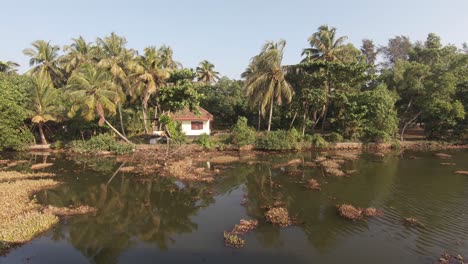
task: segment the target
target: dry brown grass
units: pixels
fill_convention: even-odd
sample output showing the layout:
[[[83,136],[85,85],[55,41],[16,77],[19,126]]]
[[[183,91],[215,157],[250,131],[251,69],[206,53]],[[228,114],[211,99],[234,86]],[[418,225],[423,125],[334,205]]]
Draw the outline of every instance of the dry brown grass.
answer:
[[[330,167],[326,167],[325,169],[325,173],[328,175],[334,176],[341,177],[345,176],[345,173],[341,170],[337,168]]]
[[[0,182],[0,241],[4,241],[8,244],[17,244],[27,242],[37,235],[47,230],[59,221],[56,215],[48,213],[42,213],[39,211],[41,207],[36,201],[29,198],[31,194],[40,190],[56,186],[58,183],[50,179],[41,179],[37,180],[19,180],[12,182]],[[10,178],[20,178],[15,173]],[[11,173],[9,172],[1,172],[4,173]]]
[[[286,227],[292,225],[293,222],[289,215],[288,211],[283,207],[278,207],[280,208],[273,208],[269,210],[265,213],[266,220],[271,223],[274,224],[278,225],[281,227]]]
[[[49,167],[53,165],[53,163],[39,163],[37,164],[33,164],[31,167],[32,170],[36,170],[45,168]]]
[[[210,162],[214,163],[223,164],[236,162],[240,160],[239,157],[232,156],[226,155],[218,155],[220,156],[215,156],[210,158]]]
[[[357,208],[351,205],[347,204],[344,204],[337,206],[338,212],[342,217],[347,219],[354,220],[360,220],[364,218],[364,217],[368,217],[383,216],[384,212],[375,208],[371,207],[367,208]]]
[[[258,221],[256,220],[247,220],[241,219],[239,224],[236,224],[232,230],[231,232],[232,234],[241,235],[246,233],[257,228],[258,224]]]
[[[96,208],[85,205],[83,205],[75,207],[58,207],[52,206],[48,205],[50,206],[45,207],[42,211],[47,214],[48,213],[59,216],[72,216],[76,215],[93,213],[98,212]]]
[[[313,179],[312,179],[310,180],[309,180],[307,185],[310,189],[315,190],[321,190],[320,185],[317,180]]]
[[[56,174],[48,173],[22,173],[14,171],[0,171],[0,182],[3,181],[21,180],[28,179],[48,178],[54,177],[55,175]]]

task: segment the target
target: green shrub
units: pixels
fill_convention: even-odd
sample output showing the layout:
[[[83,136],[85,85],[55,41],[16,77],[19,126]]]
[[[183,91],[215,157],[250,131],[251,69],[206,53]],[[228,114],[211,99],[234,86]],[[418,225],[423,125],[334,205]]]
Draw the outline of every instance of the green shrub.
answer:
[[[52,149],[58,150],[59,149],[63,149],[64,145],[63,141],[59,140],[57,140],[57,141],[51,144],[50,147]]]
[[[254,129],[248,126],[246,117],[239,117],[237,121],[237,122],[232,129],[231,136],[231,142],[238,147],[241,147],[247,145],[254,144],[255,142],[256,137],[256,133]]]
[[[194,141],[206,149],[212,149],[217,146],[216,142],[207,134],[206,133],[202,134]]]
[[[328,146],[328,142],[319,134],[314,134],[313,136],[312,134],[310,141],[311,139],[312,146],[314,146],[316,148],[326,148]]]
[[[300,134],[294,129],[288,131],[282,130],[273,131],[262,134],[256,139],[255,145],[257,149],[266,150],[273,150],[277,151],[284,150],[298,150],[302,148],[302,139]]]
[[[169,116],[167,115],[162,115],[160,118],[160,123],[165,126],[166,130],[169,134],[168,137],[174,141],[176,143],[184,143],[188,140],[186,136],[182,131],[181,123],[174,120]]]
[[[338,142],[342,142],[344,140],[342,135],[335,132],[331,132],[333,133],[330,133],[327,137],[328,142],[336,143]]]
[[[117,154],[123,154],[128,153],[133,151],[134,146],[130,144],[118,142],[112,135],[108,134],[99,134],[86,141],[80,140],[75,140],[70,143],[70,147],[72,151],[80,153],[91,153],[101,151],[109,151],[113,152]]]

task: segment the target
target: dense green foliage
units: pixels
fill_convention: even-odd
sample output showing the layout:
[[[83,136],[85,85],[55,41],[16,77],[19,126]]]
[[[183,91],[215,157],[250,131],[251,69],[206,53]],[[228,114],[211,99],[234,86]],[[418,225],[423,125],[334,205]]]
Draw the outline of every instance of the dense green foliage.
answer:
[[[246,118],[241,116],[242,117],[239,117],[236,123],[233,127],[231,133],[231,142],[238,147],[254,144],[256,137],[256,133],[254,129],[248,126]]]
[[[284,130],[278,130],[265,133],[258,136],[255,143],[256,148],[262,150],[271,150],[275,151],[292,150],[298,150],[302,149],[302,136],[294,128],[288,131]]]
[[[33,137],[28,128],[25,126],[24,121],[28,115],[27,106],[28,102],[27,93],[27,89],[31,82],[30,78],[23,76],[0,74],[0,150],[7,149],[21,149],[27,144],[33,141]]]
[[[11,148],[17,149],[32,141],[44,143],[59,140],[89,139],[92,135],[111,132],[128,142],[127,136],[150,134],[152,129],[164,129],[174,142],[186,142],[179,123],[168,119],[171,113],[188,108],[196,114],[200,105],[214,116],[213,129],[232,129],[231,142],[239,147],[255,143],[262,149],[282,150],[300,148],[300,141],[323,147],[326,143],[317,133],[323,134],[331,143],[345,140],[391,142],[398,138],[404,141],[406,130],[413,128],[422,128],[428,139],[455,140],[468,138],[468,55],[466,46],[460,49],[453,45],[443,45],[440,37],[430,32],[424,42],[412,42],[407,36],[399,36],[389,39],[388,44],[380,48],[370,39],[364,39],[360,48],[346,42],[347,36],[340,36],[336,28],[323,25],[310,35],[302,52],[303,59],[295,65],[282,65],[286,41],[267,42],[257,55],[253,56],[242,76],[243,80],[233,80],[220,76],[211,62],[203,60],[195,70],[184,67],[173,58],[174,52],[169,46],[145,47],[142,53],[127,47],[127,39],[114,33],[89,43],[83,37],[73,38],[71,44],[62,48],[48,41],[38,40],[22,52],[30,58],[30,70],[22,77],[15,71],[19,65],[10,61],[0,61],[0,149]],[[207,136],[202,136],[199,143],[207,147],[211,146]],[[257,140],[255,134],[262,130],[278,130],[278,132],[262,134]],[[379,53],[384,60],[378,61]],[[256,131],[247,124],[257,127]]]
[[[113,135],[107,134],[100,134],[92,137],[88,140],[77,140],[70,142],[69,146],[72,151],[79,153],[93,153],[101,151],[109,151],[118,154],[123,154],[132,152],[135,147],[131,144],[118,142]]]

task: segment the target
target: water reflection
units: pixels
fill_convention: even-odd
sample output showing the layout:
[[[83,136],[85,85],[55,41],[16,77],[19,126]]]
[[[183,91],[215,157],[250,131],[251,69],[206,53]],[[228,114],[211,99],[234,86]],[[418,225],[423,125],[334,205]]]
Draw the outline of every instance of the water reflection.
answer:
[[[81,252],[92,263],[112,263],[123,261],[122,256],[136,248],[140,249],[138,256],[165,259],[162,255],[154,255],[153,249],[163,252],[171,252],[170,259],[176,261],[191,254],[189,241],[196,241],[192,248],[202,248],[206,254],[219,256],[214,263],[229,256],[231,262],[244,261],[247,256],[260,262],[267,259],[273,263],[284,262],[284,258],[275,259],[271,256],[290,256],[294,263],[316,261],[323,263],[352,262],[406,263],[429,262],[446,250],[467,255],[468,233],[468,176],[451,174],[453,170],[463,169],[468,152],[456,152],[453,161],[459,165],[454,167],[440,166],[440,161],[429,153],[416,153],[421,159],[408,159],[409,155],[389,154],[382,158],[369,154],[364,154],[357,160],[345,162],[344,169],[359,171],[348,178],[327,177],[320,168],[303,167],[299,165],[286,167],[275,166],[294,158],[312,161],[316,154],[308,153],[279,155],[259,157],[254,164],[239,163],[226,170],[223,176],[212,184],[181,184],[173,179],[120,173],[113,175],[120,164],[112,158],[54,157],[54,166],[45,170],[58,173],[63,184],[58,188],[40,193],[37,197],[41,202],[58,206],[65,206],[86,204],[98,208],[96,215],[87,215],[66,219],[48,235],[54,241],[66,242]],[[247,247],[238,251],[223,248],[221,233],[242,218],[259,219],[260,227],[247,237]],[[385,210],[385,217],[356,222],[343,220],[337,214],[335,204],[348,203],[361,207],[376,207]],[[301,223],[297,227],[282,229],[264,222],[264,212],[270,206],[283,206]],[[425,228],[409,228],[402,225],[401,219],[412,215],[425,224]],[[306,182],[313,177],[322,185],[322,191],[318,192],[306,188]],[[248,201],[241,206],[242,198]]]

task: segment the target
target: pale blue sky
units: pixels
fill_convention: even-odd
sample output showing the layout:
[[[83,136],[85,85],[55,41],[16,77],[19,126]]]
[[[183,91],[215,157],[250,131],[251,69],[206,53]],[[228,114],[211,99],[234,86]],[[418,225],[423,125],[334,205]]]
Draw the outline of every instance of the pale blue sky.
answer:
[[[193,68],[202,60],[206,59],[212,62],[222,74],[232,78],[239,78],[240,74],[247,66],[250,58],[258,53],[261,46],[268,40],[286,39],[287,43],[284,60],[285,65],[299,62],[302,49],[308,46],[307,39],[321,24],[328,24],[338,28],[338,34],[349,36],[349,41],[358,46],[363,38],[369,38],[381,45],[386,44],[388,38],[401,34],[409,36],[413,40],[424,40],[429,32],[433,32],[441,36],[444,43],[452,43],[458,46],[468,41],[468,0],[337,0],[333,1],[295,0],[282,1],[272,0],[182,0],[175,1],[109,0],[52,0],[48,1],[26,0],[12,0],[0,2],[0,11],[2,23],[0,27],[0,60],[12,60],[22,64],[22,72],[28,68],[28,58],[22,54],[22,50],[38,39],[49,40],[61,46],[69,44],[71,38],[82,35],[89,41],[94,41],[96,37],[101,37],[113,31],[127,38],[129,47],[142,51],[145,46],[168,44],[174,49],[175,58],[185,66]]]

